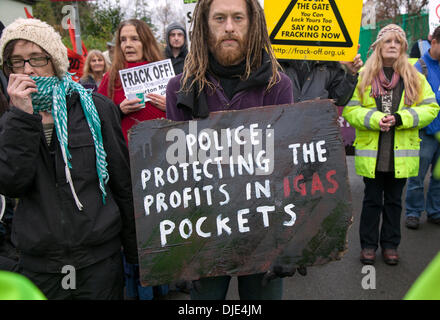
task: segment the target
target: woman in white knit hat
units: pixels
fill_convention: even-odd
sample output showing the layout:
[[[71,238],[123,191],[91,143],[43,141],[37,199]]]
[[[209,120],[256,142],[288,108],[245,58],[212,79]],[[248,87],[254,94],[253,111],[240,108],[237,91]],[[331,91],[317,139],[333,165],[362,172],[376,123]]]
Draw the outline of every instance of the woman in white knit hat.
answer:
[[[74,82],[67,70],[69,64],[66,49],[58,33],[49,25],[37,19],[18,19],[5,28],[0,43],[0,55],[5,73],[9,78],[8,90],[11,107],[0,120],[0,194],[20,198],[13,220],[13,240],[20,253],[20,271],[34,282],[49,299],[121,299],[123,290],[123,276],[120,249],[122,244],[128,262],[137,263],[137,253],[128,154],[119,123],[119,111],[110,100],[99,95],[91,94],[80,85]]]
[[[407,178],[418,174],[420,144],[418,130],[427,125],[435,118],[439,110],[434,94],[424,77],[409,63],[407,53],[408,45],[404,29],[394,24],[390,24],[379,31],[376,41],[371,45],[372,53],[366,62],[365,66],[351,102],[344,108],[343,115],[350,125],[356,128],[355,153],[355,166],[357,174],[363,176],[365,188],[360,224],[361,262],[365,264],[374,264],[376,256],[375,252],[380,245],[384,262],[392,266],[400,262],[397,250],[400,240],[401,195]],[[382,227],[379,226],[382,215]]]

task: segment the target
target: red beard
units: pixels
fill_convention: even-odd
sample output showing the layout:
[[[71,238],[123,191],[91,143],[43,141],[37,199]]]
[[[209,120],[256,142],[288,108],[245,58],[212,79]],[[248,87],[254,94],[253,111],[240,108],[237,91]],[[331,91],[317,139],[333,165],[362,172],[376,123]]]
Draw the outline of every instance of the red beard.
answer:
[[[244,59],[245,55],[245,44],[243,40],[237,37],[231,36],[225,36],[217,40],[211,33],[209,44],[209,48],[211,52],[219,63],[224,66],[229,66],[236,65]],[[222,42],[226,40],[236,40],[236,45],[232,45],[228,46]]]

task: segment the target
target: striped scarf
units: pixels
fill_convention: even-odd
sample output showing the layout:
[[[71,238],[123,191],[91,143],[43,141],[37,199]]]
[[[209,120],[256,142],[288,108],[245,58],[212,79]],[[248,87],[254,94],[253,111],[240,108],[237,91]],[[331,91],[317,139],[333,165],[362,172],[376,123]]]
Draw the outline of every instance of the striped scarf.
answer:
[[[106,153],[103,147],[100,119],[91,96],[91,92],[72,80],[71,74],[67,73],[61,80],[56,76],[50,77],[30,77],[36,82],[38,93],[32,94],[32,100],[34,112],[45,111],[52,114],[65,165],[65,173],[78,209],[82,210],[83,207],[76,194],[70,173],[71,165],[70,161],[72,157],[68,149],[67,111],[66,96],[75,92],[79,93],[81,105],[91,132],[95,146],[97,174],[104,205],[106,195],[105,186],[109,178],[106,159]]]
[[[386,94],[390,91],[395,88],[398,83],[400,79],[400,76],[398,72],[394,71],[393,75],[391,80],[388,80],[385,74],[383,69],[381,69],[378,75],[374,78],[373,78],[370,96],[377,98]],[[411,106],[413,102],[408,99],[406,92],[405,94],[405,103],[406,105]]]

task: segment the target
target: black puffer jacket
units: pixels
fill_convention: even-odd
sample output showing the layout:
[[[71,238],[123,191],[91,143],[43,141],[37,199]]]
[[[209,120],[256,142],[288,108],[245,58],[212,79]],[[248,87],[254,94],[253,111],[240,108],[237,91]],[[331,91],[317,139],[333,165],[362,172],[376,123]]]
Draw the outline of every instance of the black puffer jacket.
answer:
[[[0,120],[0,194],[20,198],[13,220],[12,239],[20,253],[21,267],[36,272],[59,272],[64,265],[71,265],[78,269],[91,265],[110,256],[119,250],[122,243],[128,262],[137,264],[137,251],[128,154],[120,126],[119,111],[111,101],[101,95],[94,94],[93,98],[101,120],[103,143],[107,156],[108,170],[110,179],[106,187],[107,195],[105,206],[103,202],[96,170],[94,145],[92,136],[81,106],[78,94],[74,93],[67,100],[69,150],[71,154],[71,174],[76,192],[84,207],[82,212],[78,210],[66,179],[63,159],[55,131],[50,146],[47,145],[43,132],[41,116],[37,114],[29,114],[13,106]]]
[[[295,60],[291,61],[283,60],[279,61],[285,72],[291,80],[293,85],[293,94],[295,103],[303,101],[317,99],[334,99],[337,106],[345,106],[350,100],[353,94],[357,84],[358,76],[354,76],[346,73],[339,62],[317,61],[305,61]]]

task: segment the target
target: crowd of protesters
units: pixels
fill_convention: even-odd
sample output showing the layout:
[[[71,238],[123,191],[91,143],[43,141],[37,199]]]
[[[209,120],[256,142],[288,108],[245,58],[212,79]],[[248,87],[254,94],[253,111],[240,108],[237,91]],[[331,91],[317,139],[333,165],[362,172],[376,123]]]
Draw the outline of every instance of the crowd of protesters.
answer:
[[[263,10],[257,0],[199,0],[193,14],[193,29],[190,47],[183,25],[171,23],[166,30],[166,47],[163,51],[145,21],[134,19],[121,22],[105,53],[95,49],[88,53],[82,78],[76,84],[68,72],[69,63],[66,49],[59,34],[48,24],[37,19],[18,19],[4,29],[0,39],[1,84],[0,101],[0,192],[4,210],[0,215],[0,268],[25,275],[49,299],[122,299],[126,297],[136,299],[152,299],[155,293],[166,294],[169,286],[143,287],[139,284],[139,271],[128,147],[128,132],[137,123],[152,119],[165,118],[176,121],[194,120],[208,117],[210,112],[285,104],[315,99],[333,99],[336,105],[344,106],[343,117],[356,129],[355,152],[355,172],[363,178],[365,187],[359,232],[361,247],[360,261],[364,264],[374,264],[379,246],[385,263],[392,265],[399,264],[400,220],[402,213],[402,192],[409,177],[406,199],[406,227],[417,230],[422,212],[426,211],[429,222],[440,224],[440,181],[431,178],[426,204],[423,195],[423,182],[428,170],[438,161],[440,128],[438,88],[440,84],[440,26],[430,37],[429,45],[415,65],[407,58],[408,44],[405,31],[393,23],[380,30],[365,65],[358,54],[351,62],[277,60],[271,47]],[[146,100],[126,98],[119,76],[119,70],[150,64],[167,58],[171,59],[176,76],[169,81],[165,96],[151,93]],[[293,275],[297,268],[274,265],[265,273],[237,277],[240,299],[282,299],[284,277]],[[203,278],[179,287],[189,290],[192,299],[225,299],[231,277]],[[67,265],[76,267],[76,291],[62,289],[62,268]],[[301,266],[298,273],[305,275],[308,271]]]

